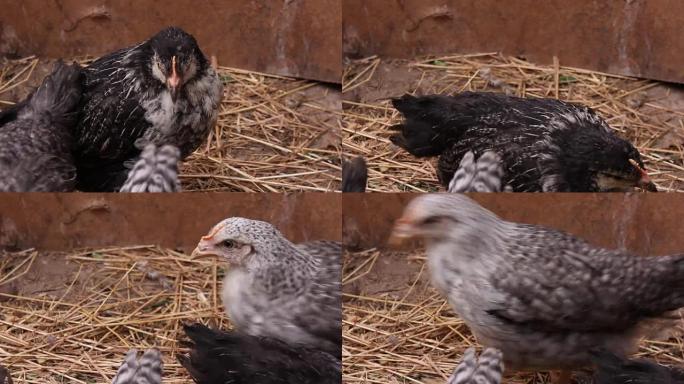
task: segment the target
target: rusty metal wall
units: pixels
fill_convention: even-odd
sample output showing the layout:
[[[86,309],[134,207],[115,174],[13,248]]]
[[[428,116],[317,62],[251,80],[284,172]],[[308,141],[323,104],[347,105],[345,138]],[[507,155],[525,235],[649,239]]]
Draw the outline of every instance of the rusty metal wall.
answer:
[[[86,54],[99,55],[145,39],[167,25],[178,25],[194,35],[207,56],[216,55],[220,64],[245,69],[339,83],[341,76],[341,0],[166,0],[0,0],[0,55],[37,55],[51,57],[69,57]]]
[[[268,221],[277,226],[287,238],[295,242],[320,239],[341,240],[341,194],[325,193],[287,194],[207,193],[185,194],[56,194],[26,193],[20,194],[6,193],[0,196],[0,249],[24,249],[32,247],[44,250],[68,250],[79,247],[120,246],[149,244],[192,250],[201,236],[207,233],[212,226],[227,217],[239,216]]]
[[[593,244],[611,248],[627,249],[639,255],[659,255],[684,252],[684,241],[681,224],[684,213],[684,194],[623,194],[615,193],[593,194],[505,194],[475,194],[470,196],[484,206],[507,220],[524,223],[543,225],[562,230],[583,238]],[[419,194],[344,194],[342,203],[345,211],[343,227],[346,242],[351,240],[359,248],[385,247],[394,222],[400,215],[405,205]],[[406,247],[416,246],[415,242]]]
[[[405,58],[426,54],[488,52],[503,52],[507,54],[523,56],[536,63],[552,63],[554,55],[558,56],[561,64],[620,74],[684,83],[684,41],[681,37],[681,27],[684,23],[684,2],[677,0],[614,0],[608,1],[586,0],[521,0],[511,1],[487,0],[343,0],[343,34],[345,55],[351,57],[363,57],[372,55]]]

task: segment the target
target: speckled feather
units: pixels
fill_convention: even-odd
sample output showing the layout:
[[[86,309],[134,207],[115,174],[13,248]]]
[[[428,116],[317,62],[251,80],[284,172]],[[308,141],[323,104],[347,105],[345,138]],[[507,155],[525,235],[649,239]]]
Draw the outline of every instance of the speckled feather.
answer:
[[[638,257],[623,251],[605,249],[593,246],[569,234],[538,226],[503,221],[464,195],[454,194],[434,194],[413,199],[403,215],[416,223],[431,218],[421,231],[425,235],[432,281],[484,345],[500,349],[510,366],[533,368],[557,368],[581,366],[589,363],[588,350],[602,348],[620,355],[630,352],[646,321],[659,317],[684,306],[684,255]]]
[[[322,349],[337,357],[341,355],[341,260],[342,247],[339,242],[319,241],[295,245],[289,241],[272,225],[266,222],[241,218],[229,218],[216,225],[212,233],[219,240],[232,239],[252,246],[253,252],[243,267],[231,267],[224,280],[223,291],[223,302],[230,319],[238,329],[251,335],[277,338],[289,343],[301,344]]]
[[[235,331],[224,332],[212,330],[200,324],[183,326],[187,335],[191,340],[189,355],[181,355],[177,358],[198,384],[223,384],[227,383],[240,384],[335,384],[341,382],[341,361],[328,353],[295,345],[290,345],[277,339],[249,335]]]
[[[502,192],[502,187],[503,169],[501,165],[501,159],[494,151],[486,151],[475,162],[475,157],[473,152],[469,151],[463,157],[458,168],[448,186],[448,192],[453,193],[480,192]],[[511,188],[507,186],[503,189],[507,192]]]
[[[160,353],[157,349],[149,349],[145,351],[138,361],[137,350],[131,348],[127,353],[125,358],[111,384],[162,384],[162,361]]]
[[[461,363],[455,368],[454,372],[447,381],[447,384],[500,384],[504,368],[502,353],[498,350],[492,348],[488,348],[483,351],[478,359],[475,349],[471,347],[467,349],[464,353]]]
[[[94,191],[114,191],[119,189],[125,180],[128,172],[127,162],[136,159],[146,144],[151,143],[158,145],[170,144],[179,148],[182,160],[193,152],[206,138],[211,127],[215,124],[222,95],[222,84],[213,68],[209,64],[192,36],[177,28],[171,27],[163,30],[145,42],[111,53],[97,60],[86,68],[85,94],[78,126],[76,130],[76,152],[79,171],[79,189]],[[155,45],[174,47],[195,57],[199,66],[195,75],[185,83],[175,105],[166,86],[152,75],[152,59],[155,53]]]
[[[0,118],[3,122],[0,126],[0,191],[26,192],[31,191],[43,191],[66,192],[74,190],[76,182],[76,170],[71,153],[73,142],[71,131],[76,123],[78,106],[81,96],[82,69],[76,64],[68,66],[59,61],[51,74],[47,76],[37,90],[16,106],[5,111]]]
[[[480,92],[466,92],[453,96],[434,95],[421,97],[407,95],[393,100],[394,107],[401,112],[406,119],[403,124],[392,127],[400,132],[391,137],[392,142],[417,156],[439,156],[438,177],[444,186],[448,185],[465,154],[471,150],[477,156],[491,149],[501,156],[504,170],[503,184],[510,185],[514,192],[560,191],[598,191],[595,176],[598,171],[622,172],[631,175],[636,171],[627,163],[627,158],[633,158],[643,169],[643,163],[637,150],[628,142],[618,137],[594,111],[588,107],[553,99],[518,98],[501,94]]]
[[[168,145],[158,148],[153,144],[148,144],[143,151],[139,159],[129,173],[128,178],[119,192],[180,192],[180,184],[178,178],[178,164],[180,157],[180,152],[176,147]]]

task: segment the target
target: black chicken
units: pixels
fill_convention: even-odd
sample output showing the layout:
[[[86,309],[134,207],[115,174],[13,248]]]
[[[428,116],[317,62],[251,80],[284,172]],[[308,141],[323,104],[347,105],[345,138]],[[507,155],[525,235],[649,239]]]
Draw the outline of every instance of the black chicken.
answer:
[[[117,191],[126,180],[128,172],[146,144],[173,145],[179,148],[182,160],[192,153],[205,139],[211,127],[215,124],[222,95],[222,83],[191,35],[176,27],[168,27],[140,44],[113,52],[95,61],[85,69],[86,77],[82,109],[75,132],[75,157],[78,170],[78,189],[86,191]]]
[[[328,353],[299,346],[293,346],[279,340],[264,337],[252,336],[235,331],[225,332],[212,330],[200,324],[184,325],[185,334],[192,340],[187,345],[191,348],[189,355],[178,355],[178,359],[182,366],[186,368],[196,383],[203,384],[247,383],[252,384],[303,384],[312,383],[329,384],[341,382],[341,361]]]
[[[488,150],[494,151],[501,157],[504,170],[503,185],[508,185],[516,192],[572,192],[627,191],[637,186],[653,191],[657,190],[645,171],[640,154],[629,142],[622,139],[590,108],[554,99],[522,98],[487,92],[466,92],[453,96],[434,95],[419,97],[408,95],[393,100],[393,106],[405,116],[405,122],[392,128],[400,132],[391,137],[392,142],[418,157],[439,156],[438,177],[443,186],[448,185],[465,154],[471,150],[478,156]]]
[[[71,152],[73,141],[71,132],[77,121],[77,110],[81,96],[82,69],[77,65],[67,65],[58,61],[52,73],[45,78],[39,88],[21,102],[0,113],[0,191],[24,192],[31,191],[52,191],[59,192],[72,191],[76,184],[76,171]]]
[[[634,360],[625,359],[617,356],[606,351],[593,351],[595,357],[594,361],[596,368],[593,378],[594,384],[684,384],[684,369],[680,368],[663,366],[651,361],[642,359]]]
[[[366,163],[363,157],[357,157],[349,161],[344,161],[342,168],[342,192],[365,192],[368,178],[368,172]]]

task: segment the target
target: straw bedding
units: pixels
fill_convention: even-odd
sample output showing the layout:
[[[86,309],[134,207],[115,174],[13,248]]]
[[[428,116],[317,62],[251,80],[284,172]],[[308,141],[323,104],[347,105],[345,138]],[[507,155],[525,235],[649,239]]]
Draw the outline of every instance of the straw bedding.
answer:
[[[345,254],[343,341],[344,382],[349,383],[444,383],[459,361],[465,349],[477,344],[467,327],[454,313],[449,306],[430,285],[424,252],[392,252],[373,249],[361,252]],[[639,356],[654,359],[663,364],[672,365],[684,365],[684,348],[682,336],[682,322],[662,341],[642,341]],[[547,372],[535,373],[531,372],[505,376],[504,383],[548,383],[550,378]],[[576,378],[588,377],[580,372],[575,374]]]
[[[525,97],[553,97],[590,106],[600,114],[618,134],[634,143],[641,153],[647,169],[662,191],[684,191],[684,94],[675,87],[658,82],[613,75],[563,66],[556,62],[550,66],[537,65],[518,58],[492,53],[419,58],[415,60],[385,60],[373,57],[347,63],[343,79],[343,150],[346,156],[365,156],[369,166],[369,190],[387,192],[411,191],[416,192],[436,191],[440,189],[436,176],[436,158],[418,159],[390,143],[390,126],[401,122],[401,117],[388,100],[406,93],[422,95],[431,93],[454,94],[465,90],[502,92]]]
[[[341,107],[339,89],[325,84],[219,66],[217,70],[224,83],[224,96],[220,109],[218,122],[205,143],[182,164],[180,177],[184,190],[258,192],[303,191],[326,191],[338,189],[340,180],[340,121]],[[29,57],[20,60],[0,61],[0,109],[12,104],[26,96],[52,69],[52,61]],[[88,59],[82,59],[81,64],[87,64]]]
[[[78,251],[66,253],[42,253],[34,251],[0,254],[0,364],[8,368],[15,383],[110,383],[127,350],[131,348],[141,349],[159,347],[164,360],[163,383],[189,383],[191,379],[175,359],[175,354],[183,351],[176,340],[183,337],[182,323],[200,322],[225,329],[229,327],[221,305],[219,291],[222,272],[215,261],[191,260],[189,256],[172,250],[142,246]]]

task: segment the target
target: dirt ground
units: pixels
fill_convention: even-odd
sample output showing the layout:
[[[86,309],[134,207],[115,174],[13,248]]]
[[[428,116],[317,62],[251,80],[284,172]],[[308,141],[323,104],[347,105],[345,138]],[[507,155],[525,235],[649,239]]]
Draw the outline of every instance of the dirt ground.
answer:
[[[345,156],[365,156],[369,165],[369,191],[387,192],[416,191],[420,192],[437,191],[441,189],[436,177],[436,158],[416,158],[389,142],[391,126],[401,121],[401,115],[391,106],[390,99],[407,93],[421,95],[437,93],[454,94],[465,90],[501,92],[528,97],[554,97],[587,105],[593,108],[623,137],[634,143],[641,153],[649,173],[663,191],[684,191],[684,89],[677,85],[611,75],[573,68],[536,65],[517,58],[488,53],[418,58],[414,60],[393,60],[374,57],[346,62],[343,83],[343,107],[344,111],[343,144]]]
[[[137,247],[82,250],[65,253],[51,253],[30,251],[0,254],[0,364],[8,368],[15,383],[110,383],[129,348],[145,349],[156,346],[161,352],[164,364],[163,373],[164,383],[187,383],[191,380],[174,356],[183,352],[177,341],[183,338],[182,323],[200,322],[227,330],[228,324],[217,294],[222,273],[215,261],[199,262],[173,250],[142,246]]]
[[[471,346],[478,346],[477,342],[465,325],[431,286],[423,251],[396,251],[371,249],[366,251],[348,252],[345,256],[343,286],[344,298],[343,349],[344,383],[417,383],[440,384],[445,382],[460,360],[464,350]],[[678,327],[662,340],[642,341],[638,357],[652,358],[663,364],[680,365],[684,364],[684,351],[682,335],[684,331],[684,322],[680,322]],[[549,372],[509,373],[505,375],[503,383],[551,383]],[[585,383],[588,379],[588,372],[575,372],[575,380]]]
[[[258,192],[304,191],[323,191],[338,190],[340,181],[341,133],[340,129],[341,101],[338,86],[218,66],[219,74],[224,83],[224,97],[220,109],[218,123],[205,144],[183,162],[179,173],[183,190]],[[17,102],[33,90],[52,69],[55,60],[29,58],[17,60],[0,59],[0,109]],[[83,64],[89,59],[78,59]]]

